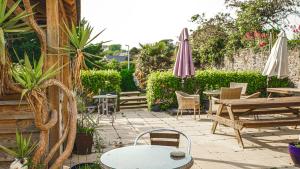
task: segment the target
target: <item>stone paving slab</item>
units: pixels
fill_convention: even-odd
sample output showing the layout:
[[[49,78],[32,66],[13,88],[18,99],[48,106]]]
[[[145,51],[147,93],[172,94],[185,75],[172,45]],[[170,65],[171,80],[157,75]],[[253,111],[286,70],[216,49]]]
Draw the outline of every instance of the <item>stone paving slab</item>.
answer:
[[[130,110],[122,111],[122,115],[119,113],[113,126],[105,116],[100,122],[100,132],[106,147],[103,152],[105,152],[115,148],[115,143],[123,142],[123,146],[132,145],[136,136],[140,133],[153,128],[174,128],[187,134],[192,139],[192,149],[191,153],[194,159],[194,164],[192,169],[260,169],[282,168],[289,169],[295,168],[288,154],[287,145],[288,142],[296,141],[300,132],[299,129],[294,129],[286,127],[279,128],[245,129],[241,132],[245,146],[245,149],[240,148],[235,137],[232,129],[221,125],[217,128],[216,134],[211,134],[210,131],[212,123],[205,114],[201,114],[201,120],[194,120],[192,115],[185,115],[177,120],[176,117],[162,112],[149,112],[145,109],[139,109],[135,110]],[[71,159],[66,164],[74,164],[79,162],[94,161],[99,158],[99,154],[94,154],[87,156],[79,156],[73,155]],[[149,143],[149,138],[144,138],[138,143],[143,144]],[[183,143],[179,147],[185,148]]]

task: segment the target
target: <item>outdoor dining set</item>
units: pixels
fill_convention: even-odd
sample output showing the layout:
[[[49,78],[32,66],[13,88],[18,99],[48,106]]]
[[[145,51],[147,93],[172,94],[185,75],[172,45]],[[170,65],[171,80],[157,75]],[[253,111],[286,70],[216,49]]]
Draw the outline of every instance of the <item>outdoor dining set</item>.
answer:
[[[236,83],[232,82],[229,87],[223,87],[219,90],[210,90],[202,92],[206,94],[209,100],[209,108],[207,112],[208,117],[213,121],[211,131],[214,134],[218,125],[221,124],[233,128],[236,137],[240,146],[244,149],[244,146],[240,132],[244,128],[278,127],[285,126],[292,126],[297,127],[300,123],[299,111],[300,105],[300,97],[296,95],[300,93],[300,89],[296,88],[267,88],[268,96],[267,98],[259,98],[261,93],[259,92],[250,95],[246,95],[247,83]],[[184,110],[194,110],[194,115],[199,108],[200,111],[200,97],[196,95],[189,95],[185,93],[176,91],[179,107],[177,115]],[[282,97],[271,97],[274,95],[279,95]]]
[[[267,88],[267,97],[261,97],[263,93],[257,92],[247,95],[247,91],[248,83],[232,82],[228,86],[224,86],[216,90],[207,90],[202,93],[207,96],[209,103],[209,107],[207,112],[207,116],[212,122],[211,133],[214,135],[219,124],[232,128],[239,145],[244,149],[244,145],[241,134],[241,130],[245,128],[277,127],[286,126],[291,126],[295,128],[300,124],[299,110],[300,108],[300,88]],[[191,148],[191,141],[188,136],[181,132],[173,129],[154,129],[140,134],[135,141],[133,146],[125,147],[112,150],[103,154],[100,161],[105,168],[143,168],[147,169],[170,168],[190,168],[193,164],[193,160],[190,154]],[[281,32],[278,39],[275,43],[262,74],[267,77],[276,76],[279,78],[284,78],[288,76],[286,37],[285,32]],[[180,44],[173,72],[174,76],[178,77],[182,79],[182,85],[184,85],[184,79],[194,76],[195,72],[191,55],[191,51],[188,42],[188,30],[184,29],[179,38]],[[182,116],[184,111],[188,111],[192,110],[194,119],[197,119],[197,114],[201,123],[200,115],[202,107],[199,94],[191,95],[181,91],[175,91],[178,103],[177,119]],[[185,137],[188,144],[187,151],[183,152],[178,149],[179,145],[180,135]],[[149,135],[150,139],[150,145],[138,145],[137,142],[145,135]],[[272,97],[277,95],[281,97]]]

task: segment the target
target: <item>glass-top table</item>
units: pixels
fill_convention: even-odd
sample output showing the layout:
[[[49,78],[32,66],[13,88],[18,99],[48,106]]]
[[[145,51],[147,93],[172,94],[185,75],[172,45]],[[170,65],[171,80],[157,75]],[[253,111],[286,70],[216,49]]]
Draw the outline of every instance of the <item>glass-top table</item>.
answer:
[[[193,161],[192,157],[187,153],[184,158],[174,159],[169,154],[174,151],[178,151],[178,149],[173,147],[164,146],[150,145],[139,145],[137,146],[131,146],[119,148],[109,151],[103,154],[100,159],[101,165],[106,169],[112,169],[110,168],[117,169],[173,169],[177,168],[182,169],[189,169],[193,165]]]

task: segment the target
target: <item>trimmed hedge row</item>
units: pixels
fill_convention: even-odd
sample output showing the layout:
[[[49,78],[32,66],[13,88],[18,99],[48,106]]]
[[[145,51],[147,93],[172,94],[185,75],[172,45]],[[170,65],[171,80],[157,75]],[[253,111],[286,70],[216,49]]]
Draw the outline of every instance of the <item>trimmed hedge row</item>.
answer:
[[[121,90],[124,91],[133,91],[137,90],[137,88],[135,84],[133,74],[135,70],[136,69],[129,69],[131,70],[126,69],[122,69],[120,72],[121,78],[122,78],[121,85]]]
[[[81,75],[82,83],[83,87],[94,94],[98,94],[101,89],[101,92],[110,93],[110,92],[119,93],[121,90],[120,86],[121,84],[121,78],[120,73],[114,70],[83,70],[81,71]]]
[[[172,72],[156,72],[152,73],[148,76],[147,85],[147,98],[149,110],[155,104],[160,103],[160,108],[164,110],[177,105],[175,91],[178,90],[184,91],[188,93],[193,94],[197,92],[197,90],[200,95],[201,101],[206,97],[202,94],[204,90],[213,89],[217,89],[228,86],[230,82],[241,82],[248,83],[247,94],[251,94],[260,91],[264,95],[266,95],[267,81],[267,77],[262,76],[260,72],[252,71],[243,71],[239,72],[233,71],[209,70],[203,71],[197,71],[195,77],[186,79],[182,86],[181,79],[173,76]],[[283,79],[271,78],[268,83],[268,87],[285,87],[292,86],[292,83],[287,79]]]

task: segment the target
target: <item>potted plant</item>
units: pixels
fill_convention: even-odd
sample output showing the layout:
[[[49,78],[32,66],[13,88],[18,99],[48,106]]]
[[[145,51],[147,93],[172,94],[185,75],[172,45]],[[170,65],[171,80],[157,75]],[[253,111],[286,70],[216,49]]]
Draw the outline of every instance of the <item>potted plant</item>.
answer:
[[[89,120],[87,117],[84,117],[86,113],[82,113],[81,117],[77,122],[77,132],[75,142],[74,152],[77,154],[82,155],[90,154],[92,150],[93,142],[94,144],[93,139],[94,133],[96,128],[95,127]]]
[[[32,168],[31,157],[32,153],[33,153],[37,146],[36,142],[32,144],[31,140],[31,136],[28,138],[23,137],[22,133],[19,133],[17,130],[16,132],[16,149],[10,149],[0,145],[0,151],[2,151],[15,158],[15,160],[11,163],[10,168],[11,169],[25,169]]]
[[[293,162],[294,162],[295,166],[300,166],[300,142],[291,142],[293,143],[289,143],[288,150],[289,148],[289,153],[291,157]]]
[[[99,164],[95,163],[80,163],[82,164],[78,164],[70,168],[73,169],[101,169],[101,166]]]

